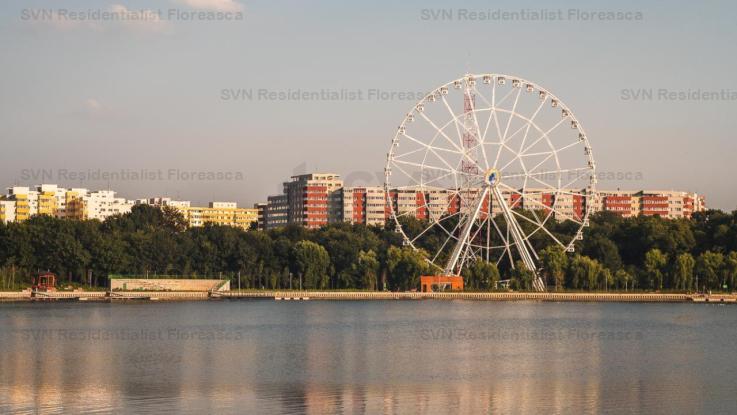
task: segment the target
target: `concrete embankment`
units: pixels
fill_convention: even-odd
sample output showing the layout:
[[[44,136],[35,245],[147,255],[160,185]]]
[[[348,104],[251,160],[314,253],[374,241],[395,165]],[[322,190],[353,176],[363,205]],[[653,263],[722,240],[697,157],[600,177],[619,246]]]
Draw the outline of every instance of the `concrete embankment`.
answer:
[[[519,293],[457,292],[435,293],[411,292],[375,292],[297,291],[221,291],[217,292],[195,291],[115,291],[111,292],[91,291],[78,291],[32,292],[27,290],[20,292],[0,292],[0,301],[108,301],[113,302],[130,300],[173,301],[231,299],[265,299],[286,301],[295,300],[459,300],[486,301],[535,301],[558,302],[648,302],[652,303],[675,302],[718,303],[737,303],[737,295],[708,295],[667,293]]]
[[[435,300],[466,300],[489,301],[538,301],[561,302],[729,302],[733,303],[737,302],[737,295],[719,295],[703,296],[690,294],[664,293],[519,293],[457,292],[435,293],[413,292],[344,292],[322,291],[303,291],[299,292],[289,291],[231,291],[218,293],[217,296],[223,298],[271,298],[279,300],[422,300],[430,299]]]

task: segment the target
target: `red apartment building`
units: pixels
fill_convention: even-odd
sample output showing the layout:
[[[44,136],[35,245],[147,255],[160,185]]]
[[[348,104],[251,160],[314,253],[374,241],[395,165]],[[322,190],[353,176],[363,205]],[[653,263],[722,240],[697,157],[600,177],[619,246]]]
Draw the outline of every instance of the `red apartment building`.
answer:
[[[374,186],[344,187],[340,175],[328,173],[315,173],[295,176],[284,184],[284,195],[270,196],[263,210],[263,229],[271,229],[289,224],[297,224],[310,228],[315,228],[338,222],[383,226],[390,217],[392,210],[400,217],[408,216],[425,220],[456,213],[462,208],[461,198],[454,192],[442,189],[396,189],[388,191],[388,196],[382,187]],[[556,195],[544,189],[527,189],[525,198],[513,191],[502,193],[512,208],[548,211],[554,206],[554,216],[560,220],[572,219],[581,220],[588,208],[592,211],[610,211],[625,217],[658,215],[665,218],[690,218],[693,213],[705,210],[704,197],[695,193],[675,191],[651,191],[647,190],[629,191],[598,191],[595,198],[586,198],[585,189],[568,189]],[[483,219],[488,213],[497,214],[502,211],[498,201],[493,200],[491,210],[486,200],[481,209]],[[586,206],[587,201],[591,202],[591,207]]]

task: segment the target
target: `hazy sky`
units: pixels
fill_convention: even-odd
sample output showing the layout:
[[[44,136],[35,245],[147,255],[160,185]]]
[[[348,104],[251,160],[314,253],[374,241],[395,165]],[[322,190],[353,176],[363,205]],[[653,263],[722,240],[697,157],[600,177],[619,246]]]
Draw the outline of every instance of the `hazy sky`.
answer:
[[[2,1],[0,11],[0,186],[58,183],[67,186],[114,189],[127,198],[166,195],[201,203],[216,199],[248,205],[278,191],[281,182],[294,173],[316,170],[341,173],[354,184],[366,184],[366,176],[379,185],[388,146],[398,124],[416,101],[396,94],[405,91],[410,98],[471,71],[513,74],[539,83],[566,101],[587,130],[602,177],[599,188],[674,189],[705,193],[709,206],[736,209],[737,70],[737,7],[733,1],[711,2],[686,1],[552,2],[326,1],[166,0],[34,1]],[[290,90],[362,93],[362,99],[279,100],[258,98],[259,90],[277,92]],[[144,9],[162,12],[142,20],[113,21],[100,17],[99,11],[140,11]],[[73,177],[90,173],[139,173],[142,169],[157,177],[102,180]],[[660,93],[722,92],[727,94],[707,101],[689,96],[665,100]],[[227,11],[230,20],[191,16],[192,11]],[[589,16],[591,12],[626,11],[618,21]],[[188,172],[226,172],[222,178],[190,177]],[[251,90],[252,97],[230,95],[236,89]],[[471,12],[492,12],[490,17],[469,18]],[[378,90],[391,96],[378,99],[367,95]],[[652,99],[634,94],[640,90],[652,90]],[[72,18],[71,12],[91,14],[88,19]],[[52,16],[38,12],[51,8]]]

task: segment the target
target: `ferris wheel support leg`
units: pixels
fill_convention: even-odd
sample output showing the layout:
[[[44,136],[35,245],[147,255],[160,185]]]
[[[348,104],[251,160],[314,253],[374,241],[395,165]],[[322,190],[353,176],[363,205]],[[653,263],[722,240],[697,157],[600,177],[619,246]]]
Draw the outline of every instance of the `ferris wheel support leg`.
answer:
[[[465,248],[467,243],[474,223],[479,215],[485,199],[489,191],[489,187],[484,187],[481,194],[477,198],[477,202],[471,215],[469,215],[459,237],[456,245],[453,250],[450,258],[444,270],[444,275],[454,275],[454,272],[461,256],[465,252]]]
[[[522,260],[526,268],[534,273],[533,288],[537,291],[544,292],[546,288],[544,283],[538,273],[536,265],[528,246],[528,242],[523,238],[523,234],[519,224],[513,215],[509,206],[505,202],[500,190],[494,186],[493,191],[494,197],[496,197],[502,209],[502,213],[504,216],[510,230],[511,235],[516,245]]]

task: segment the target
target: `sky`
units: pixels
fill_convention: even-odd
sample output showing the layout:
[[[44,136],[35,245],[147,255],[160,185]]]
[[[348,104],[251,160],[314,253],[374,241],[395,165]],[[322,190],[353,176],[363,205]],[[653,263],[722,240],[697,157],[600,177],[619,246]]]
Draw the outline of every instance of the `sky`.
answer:
[[[600,188],[683,190],[705,194],[709,207],[736,210],[737,98],[737,25],[737,4],[730,1],[621,1],[617,2],[583,1],[556,2],[512,1],[310,1],[182,0],[14,1],[0,2],[0,187],[56,183],[64,186],[115,190],[127,198],[166,196],[202,204],[212,201],[234,201],[246,207],[280,191],[281,183],[293,174],[315,171],[340,173],[349,185],[381,185],[387,151],[397,127],[418,96],[467,73],[508,73],[536,82],[563,99],[586,130],[597,161]],[[291,92],[342,93],[347,96],[282,99],[278,94]],[[101,14],[113,11],[130,18],[114,20]]]

